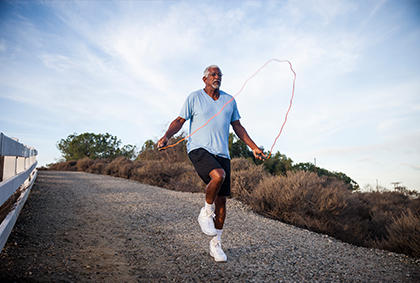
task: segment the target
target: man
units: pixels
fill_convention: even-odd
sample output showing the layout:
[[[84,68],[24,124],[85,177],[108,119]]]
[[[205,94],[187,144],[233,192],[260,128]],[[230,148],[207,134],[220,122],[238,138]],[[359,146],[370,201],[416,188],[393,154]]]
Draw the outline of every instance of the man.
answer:
[[[226,197],[230,195],[230,160],[228,144],[229,128],[231,124],[237,136],[251,148],[255,157],[259,159],[266,158],[264,154],[251,139],[239,121],[240,117],[235,100],[225,106],[222,112],[188,139],[187,146],[188,155],[198,174],[206,184],[205,195],[205,206],[201,209],[198,219],[202,232],[210,236],[214,236],[210,242],[210,255],[218,262],[226,262],[227,258],[221,247],[221,236],[226,214]],[[158,148],[165,146],[170,138],[181,129],[186,120],[190,120],[189,132],[191,133],[204,124],[213,116],[233,97],[220,90],[222,75],[220,68],[214,64],[204,69],[204,75],[202,79],[205,84],[205,88],[194,92],[189,95],[182,108],[179,116],[170,125],[166,133],[158,142]]]

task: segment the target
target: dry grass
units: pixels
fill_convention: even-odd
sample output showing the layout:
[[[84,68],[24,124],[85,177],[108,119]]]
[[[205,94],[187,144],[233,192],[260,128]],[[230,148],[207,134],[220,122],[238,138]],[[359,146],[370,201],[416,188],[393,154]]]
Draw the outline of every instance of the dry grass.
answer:
[[[95,162],[87,157],[84,157],[84,158],[77,160],[76,167],[78,172],[79,171],[87,171],[87,169]]]
[[[325,178],[311,172],[298,171],[289,173],[287,176],[273,176],[265,179],[257,186],[252,195],[251,205],[258,212],[276,219],[318,232],[326,233],[355,244],[363,245],[363,231],[366,226],[365,218],[369,217],[369,213],[359,200],[347,189],[342,188],[347,186],[344,183],[336,182],[331,183]]]
[[[84,158],[77,161],[72,161],[57,163],[49,166],[48,170],[71,171],[82,171],[92,173],[108,175],[135,180],[143,183],[157,186],[173,190],[192,192],[203,192],[204,188],[203,183],[196,173],[192,165],[186,162],[179,162],[167,163],[160,160],[140,160],[132,161],[124,157],[119,157],[113,160],[107,160],[103,159],[95,160],[91,160],[88,158]]]
[[[69,161],[66,161],[48,165],[48,170],[65,171],[77,171],[77,166],[76,168],[77,161],[73,160]]]
[[[130,160],[124,157],[118,157],[107,164],[104,168],[103,174],[111,175],[112,176],[125,178],[129,179],[131,175],[133,170],[135,169],[135,165],[140,166],[142,165],[140,164],[136,164]]]
[[[346,189],[347,185],[339,181],[332,181],[310,172],[297,171],[288,173],[287,176],[272,176],[264,179],[255,189],[250,197],[250,204],[257,212],[282,221],[318,232],[325,233],[347,242],[361,246],[380,248],[403,253],[413,256],[419,257],[420,237],[420,199],[412,199],[400,193],[394,192],[353,193]]]
[[[414,213],[408,208],[407,212],[402,213],[400,217],[393,218],[392,222],[387,228],[388,238],[376,243],[378,247],[418,257],[420,254],[420,214]]]
[[[268,178],[270,175],[266,172],[262,166],[256,166],[251,162],[245,159],[241,158],[236,158],[231,161],[231,195],[236,198],[247,203],[250,203],[252,199],[251,194],[252,196],[253,191],[257,186],[264,178]]]
[[[203,192],[202,182],[195,172],[193,167],[189,164],[180,162],[165,164],[160,161],[146,161],[142,167],[138,167],[133,173],[132,179],[148,184],[162,187],[173,190],[192,192]]]
[[[294,225],[330,235],[347,242],[365,247],[381,248],[414,256],[420,258],[420,198],[414,198],[399,192],[377,192],[363,193],[350,191],[345,183],[333,178],[319,177],[316,173],[300,171],[293,172],[289,171],[286,176],[271,176],[260,166],[242,158],[232,160],[231,188],[232,196],[250,205],[256,212]],[[84,159],[59,163],[49,167],[50,170],[76,170],[127,178],[173,190],[192,192],[204,192],[204,184],[198,176],[187,158],[183,148],[177,146],[174,151],[170,150],[160,152],[149,150],[141,154],[137,161],[132,161],[122,157],[112,160],[92,160]]]
[[[186,150],[185,143],[181,143],[166,150],[159,151],[155,149],[156,150],[148,150],[142,151],[139,155],[137,159],[140,160],[154,160],[154,161],[158,160],[169,163],[178,162],[190,162]],[[168,143],[170,145],[175,144],[177,140],[181,139],[184,136],[178,136],[178,137],[170,139]]]
[[[107,166],[107,160],[101,159],[96,159],[98,160],[93,160],[93,162],[89,168],[87,168],[86,172],[90,173],[101,174],[105,171],[105,167]]]

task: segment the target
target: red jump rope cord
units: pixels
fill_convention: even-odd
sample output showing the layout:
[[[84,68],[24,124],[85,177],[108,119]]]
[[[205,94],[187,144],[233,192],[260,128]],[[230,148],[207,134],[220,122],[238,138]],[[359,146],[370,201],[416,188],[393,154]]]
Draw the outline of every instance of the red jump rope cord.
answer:
[[[267,158],[268,159],[270,158],[273,149],[277,141],[280,136],[287,121],[287,118],[291,108],[293,101],[295,89],[296,74],[290,61],[286,60],[281,60],[273,58],[265,63],[259,68],[245,81],[240,89],[230,100],[226,102],[218,112],[210,118],[201,126],[195,130],[187,136],[177,141],[176,143],[159,148],[159,150],[162,150],[173,147],[192,136],[199,130],[205,126],[213,119],[221,113],[226,106],[230,103],[242,92],[249,80],[253,78],[263,69],[272,62],[285,63],[286,61],[289,65],[294,77],[293,80],[292,94],[287,112],[286,113],[284,121],[277,136],[276,137],[272,146],[271,147],[270,152]]]

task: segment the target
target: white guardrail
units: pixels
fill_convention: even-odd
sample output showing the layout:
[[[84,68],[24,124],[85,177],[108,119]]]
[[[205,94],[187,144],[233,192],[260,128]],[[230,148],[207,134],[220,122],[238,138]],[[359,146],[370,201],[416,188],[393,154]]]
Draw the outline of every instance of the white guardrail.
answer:
[[[4,219],[0,219],[0,253],[5,245],[20,212],[28,196],[37,175],[36,167],[37,163],[36,159],[37,151],[33,148],[24,145],[16,140],[6,136],[0,132],[0,205],[2,213],[7,213]],[[16,201],[13,200],[17,197]]]

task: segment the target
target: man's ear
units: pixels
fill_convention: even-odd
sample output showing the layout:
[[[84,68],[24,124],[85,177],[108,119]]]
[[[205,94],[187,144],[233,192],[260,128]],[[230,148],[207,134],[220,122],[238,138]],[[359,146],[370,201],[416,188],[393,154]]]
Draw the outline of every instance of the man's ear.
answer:
[[[207,78],[208,77],[203,76],[202,81],[203,79],[204,84],[206,82]]]

